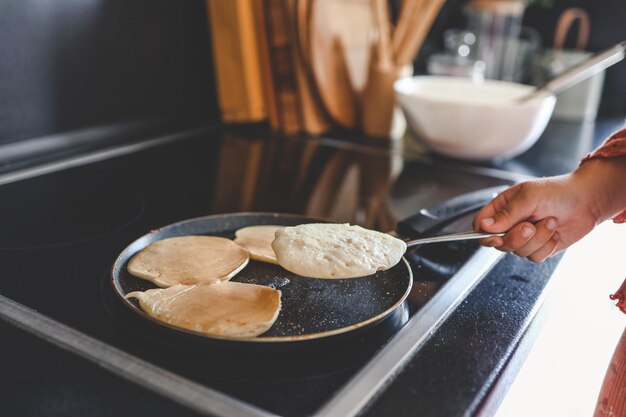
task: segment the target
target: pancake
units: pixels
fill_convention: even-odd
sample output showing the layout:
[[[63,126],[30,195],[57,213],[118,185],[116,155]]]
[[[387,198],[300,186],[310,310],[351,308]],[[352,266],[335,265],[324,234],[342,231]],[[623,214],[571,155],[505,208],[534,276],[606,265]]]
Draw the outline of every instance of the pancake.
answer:
[[[258,226],[252,226],[243,228],[236,231],[236,238],[234,242],[242,246],[248,250],[251,259],[269,263],[278,264],[276,257],[272,248],[271,244],[275,237],[276,230],[283,228],[283,226],[271,225],[260,225]]]
[[[247,265],[249,258],[248,251],[227,238],[211,236],[183,236],[170,238],[158,241],[146,247],[132,258],[128,264],[128,271],[134,276],[151,281],[160,287],[168,287],[180,284],[189,285],[201,283],[209,283],[227,280],[234,276]]]
[[[406,242],[386,234],[347,224],[321,224],[313,223],[289,227],[277,230],[272,246],[279,264],[286,269],[298,275],[314,278],[353,278],[371,275],[380,270],[389,269],[398,263],[406,250]]]
[[[174,326],[214,336],[240,338],[256,337],[269,329],[277,319],[281,306],[281,292],[265,286],[233,282],[219,282],[214,284],[178,285],[164,289],[151,289],[144,292],[134,292],[127,294],[125,298],[137,298],[143,310],[151,317]]]

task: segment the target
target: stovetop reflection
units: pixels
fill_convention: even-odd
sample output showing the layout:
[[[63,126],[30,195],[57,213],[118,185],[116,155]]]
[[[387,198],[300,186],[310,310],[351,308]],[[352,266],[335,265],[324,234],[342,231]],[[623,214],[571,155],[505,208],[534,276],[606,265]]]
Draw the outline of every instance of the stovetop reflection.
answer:
[[[36,182],[30,188],[28,198],[24,198],[22,184],[11,184],[3,187],[3,202],[0,206],[0,218],[7,219],[0,234],[0,249],[31,249],[79,243],[98,238],[125,228],[139,219],[145,212],[145,203],[140,195],[125,187],[98,183],[97,179],[93,180],[80,177],[56,178],[56,181]],[[44,204],[32,204],[35,198]],[[102,212],[102,207],[107,207],[106,216]],[[110,204],[115,201],[124,202],[121,204]]]

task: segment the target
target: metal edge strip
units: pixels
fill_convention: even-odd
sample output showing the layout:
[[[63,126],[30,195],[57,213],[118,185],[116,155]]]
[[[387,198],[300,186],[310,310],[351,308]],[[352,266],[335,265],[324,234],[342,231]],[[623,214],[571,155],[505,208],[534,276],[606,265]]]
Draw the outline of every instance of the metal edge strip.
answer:
[[[232,417],[273,417],[277,415],[248,404],[179,376],[111,346],[54,320],[10,299],[0,295],[0,318],[44,340],[90,361],[113,373],[165,397],[181,405],[206,415]]]
[[[337,416],[350,417],[357,415],[390,381],[395,374],[400,371],[417,350],[436,329],[474,286],[495,264],[503,254],[493,249],[481,248],[441,290],[419,311],[406,324],[354,377],[325,404],[315,413],[315,417],[333,417]]]
[[[194,135],[211,131],[211,127],[202,127],[163,136],[147,139],[133,144],[123,145],[101,150],[85,153],[81,155],[43,164],[33,167],[15,171],[0,175],[0,185],[11,183],[50,173],[88,164],[132,153],[176,141],[181,140]]]
[[[563,282],[566,277],[553,278],[563,259],[560,259],[552,273],[552,277],[543,288],[533,307],[520,326],[523,330],[517,335],[516,339],[505,353],[507,360],[503,365],[484,385],[482,392],[477,392],[478,403],[474,402],[469,408],[475,411],[475,417],[494,416],[499,408],[506,395],[510,386],[525,362],[532,349],[534,340],[542,329],[550,306],[546,306],[546,301],[555,288]],[[496,391],[500,392],[502,396],[498,398]]]
[[[468,408],[464,415],[478,417],[491,417],[495,416],[509,389],[522,368],[534,345],[534,341],[541,331],[548,312],[544,305],[545,298],[544,293],[548,288],[544,288],[537,305],[533,308],[522,324],[523,331],[518,334],[512,344],[504,353],[506,357],[504,364],[493,371],[481,390],[476,393],[475,399]]]

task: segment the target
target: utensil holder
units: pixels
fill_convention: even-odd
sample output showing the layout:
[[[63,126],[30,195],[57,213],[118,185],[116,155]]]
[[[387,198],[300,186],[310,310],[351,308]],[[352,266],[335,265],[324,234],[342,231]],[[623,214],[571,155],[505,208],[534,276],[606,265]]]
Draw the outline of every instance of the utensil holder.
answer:
[[[412,75],[413,70],[412,66],[405,66],[401,67],[391,66],[385,67],[378,65],[371,65],[369,71],[367,82],[361,97],[361,128],[364,133],[371,137],[389,139],[398,139],[403,135],[406,129],[406,121],[402,112],[396,102],[393,86],[394,82],[400,78]]]

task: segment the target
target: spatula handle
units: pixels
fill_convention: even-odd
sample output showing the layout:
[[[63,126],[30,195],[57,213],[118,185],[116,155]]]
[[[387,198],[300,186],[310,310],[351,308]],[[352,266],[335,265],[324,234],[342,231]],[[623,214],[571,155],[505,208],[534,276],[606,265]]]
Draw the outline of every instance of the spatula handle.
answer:
[[[522,103],[534,97],[538,94],[547,91],[557,94],[567,89],[593,75],[607,68],[624,59],[626,47],[626,41],[614,46],[596,54],[587,60],[571,68],[532,90],[527,94],[517,99],[517,103]]]
[[[503,236],[507,233],[496,233],[478,232],[470,231],[468,232],[458,233],[438,236],[423,238],[412,240],[407,242],[407,247],[411,247],[424,244],[433,243],[455,241],[477,239],[479,239],[497,236]]]

